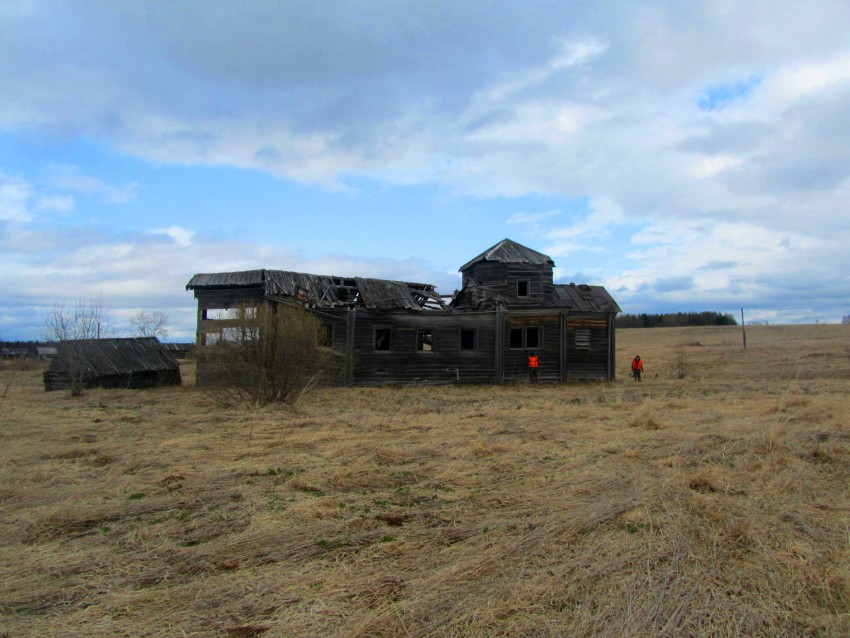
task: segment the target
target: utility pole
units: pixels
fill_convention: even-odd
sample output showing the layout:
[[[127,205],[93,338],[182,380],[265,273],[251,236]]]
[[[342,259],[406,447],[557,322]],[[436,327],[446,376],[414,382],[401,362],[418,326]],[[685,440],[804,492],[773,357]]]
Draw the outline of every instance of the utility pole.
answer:
[[[744,310],[742,306],[741,311],[741,320],[742,332],[743,344],[743,348],[746,352],[747,345],[746,340],[746,332],[744,316]]]

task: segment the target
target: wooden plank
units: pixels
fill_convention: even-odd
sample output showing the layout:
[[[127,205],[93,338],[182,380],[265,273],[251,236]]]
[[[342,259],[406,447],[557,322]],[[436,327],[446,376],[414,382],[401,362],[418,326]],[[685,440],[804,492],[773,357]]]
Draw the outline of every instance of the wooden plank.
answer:
[[[495,314],[495,324],[494,363],[494,382],[498,385],[504,384],[504,361],[505,339],[504,333],[505,331],[505,313],[500,310]]]

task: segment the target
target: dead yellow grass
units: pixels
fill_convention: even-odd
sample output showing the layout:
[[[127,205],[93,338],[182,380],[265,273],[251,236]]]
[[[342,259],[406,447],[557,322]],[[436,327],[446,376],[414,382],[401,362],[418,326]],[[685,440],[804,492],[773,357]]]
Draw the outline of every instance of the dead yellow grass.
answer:
[[[224,410],[194,386],[143,391],[93,390],[76,399],[42,391],[39,373],[0,371],[0,385],[9,388],[0,408],[0,636],[850,636],[850,329],[846,326],[771,327],[751,327],[745,354],[735,328],[619,330],[619,379],[612,383],[499,387],[329,388],[310,394],[294,414],[273,408],[251,411]],[[627,363],[635,353],[645,359],[645,380],[639,385],[627,377]]]

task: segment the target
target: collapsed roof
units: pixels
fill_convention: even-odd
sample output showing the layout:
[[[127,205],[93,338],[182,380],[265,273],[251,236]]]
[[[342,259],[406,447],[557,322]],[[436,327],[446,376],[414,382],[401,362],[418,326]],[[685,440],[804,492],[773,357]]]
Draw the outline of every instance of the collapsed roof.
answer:
[[[364,307],[371,310],[389,310],[402,309],[418,311],[425,310],[441,310],[446,308],[434,285],[369,278],[328,276],[277,270],[260,269],[248,271],[202,274],[195,274],[186,285],[186,290],[249,287],[262,289],[264,298],[282,301],[297,301],[313,307],[327,308]]]

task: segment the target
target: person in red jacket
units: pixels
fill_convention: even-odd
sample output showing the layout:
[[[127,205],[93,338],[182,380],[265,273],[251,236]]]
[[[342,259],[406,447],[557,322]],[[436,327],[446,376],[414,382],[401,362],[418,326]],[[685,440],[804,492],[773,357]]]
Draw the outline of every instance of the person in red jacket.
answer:
[[[641,374],[643,371],[643,362],[638,354],[631,362],[631,369],[634,379],[641,382]]]
[[[539,360],[537,354],[533,354],[528,356],[528,363],[530,378],[530,383],[537,384],[538,382],[538,378]]]

